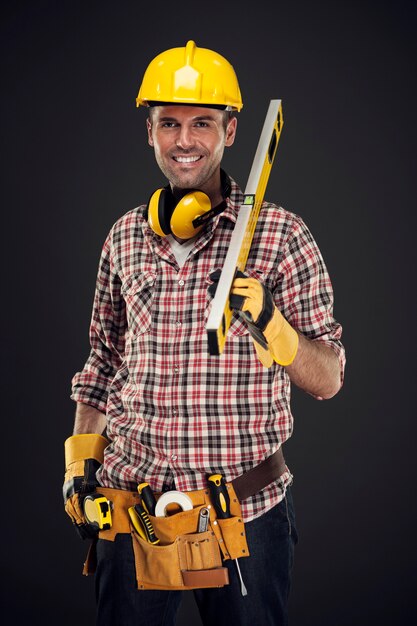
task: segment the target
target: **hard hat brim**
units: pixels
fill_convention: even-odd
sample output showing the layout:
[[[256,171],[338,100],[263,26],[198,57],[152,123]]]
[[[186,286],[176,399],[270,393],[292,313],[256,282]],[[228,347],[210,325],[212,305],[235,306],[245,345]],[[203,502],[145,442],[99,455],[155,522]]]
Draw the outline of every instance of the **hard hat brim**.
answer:
[[[151,101],[143,101],[137,105],[143,104],[148,107],[163,106],[181,106],[198,107],[215,109],[229,111],[236,110],[239,110],[229,105],[225,105],[206,103],[195,103],[191,102],[183,103],[185,102]]]

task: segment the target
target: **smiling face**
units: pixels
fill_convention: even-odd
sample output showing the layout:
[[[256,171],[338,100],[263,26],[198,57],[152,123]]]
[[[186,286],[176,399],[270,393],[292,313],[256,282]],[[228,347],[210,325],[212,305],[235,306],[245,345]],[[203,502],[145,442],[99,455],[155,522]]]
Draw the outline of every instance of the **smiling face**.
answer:
[[[217,109],[198,107],[174,105],[153,107],[147,123],[148,135],[148,142],[154,148],[156,160],[161,170],[170,182],[173,190],[196,189],[203,191],[210,197],[213,206],[221,201],[220,165],[225,147],[233,144],[235,138],[237,121],[235,117],[229,119],[225,125],[225,112]]]

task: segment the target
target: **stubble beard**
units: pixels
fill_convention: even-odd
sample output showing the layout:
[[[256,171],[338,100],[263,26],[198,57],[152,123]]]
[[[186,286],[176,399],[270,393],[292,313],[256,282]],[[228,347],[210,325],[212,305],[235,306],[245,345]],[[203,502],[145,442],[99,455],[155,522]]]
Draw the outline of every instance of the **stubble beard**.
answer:
[[[185,171],[180,174],[168,165],[166,163],[160,155],[155,150],[155,157],[159,167],[165,176],[174,188],[181,189],[202,189],[208,181],[210,181],[220,164],[224,148],[222,148],[219,155],[209,163],[207,170],[204,166],[199,172]]]

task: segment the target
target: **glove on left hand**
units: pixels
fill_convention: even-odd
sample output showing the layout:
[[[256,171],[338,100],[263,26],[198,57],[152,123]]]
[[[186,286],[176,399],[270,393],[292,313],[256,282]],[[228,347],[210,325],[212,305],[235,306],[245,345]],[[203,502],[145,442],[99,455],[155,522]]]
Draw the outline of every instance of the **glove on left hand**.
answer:
[[[285,366],[291,364],[296,355],[298,347],[298,335],[281,314],[275,305],[271,292],[257,279],[248,277],[243,273],[238,271],[232,287],[229,303],[231,308],[237,310],[245,320],[249,331],[254,340],[257,353],[262,363],[268,367],[271,364],[265,354],[265,350],[271,353],[274,360],[278,363]],[[209,276],[214,282],[209,288],[209,292],[214,295],[220,275],[220,271],[216,270]],[[257,348],[258,343],[262,349]]]
[[[268,349],[267,341],[262,331],[270,320],[272,316],[274,304],[271,293],[256,279],[249,278],[242,272],[238,269],[229,298],[229,304],[230,308],[239,312],[246,322],[249,332],[254,340],[261,345],[264,349]],[[208,289],[209,294],[214,297],[219,279],[221,274],[221,270],[215,270],[209,277],[213,282]],[[237,292],[235,287],[239,286],[238,279],[244,279],[246,280],[242,283],[246,292],[241,291]]]

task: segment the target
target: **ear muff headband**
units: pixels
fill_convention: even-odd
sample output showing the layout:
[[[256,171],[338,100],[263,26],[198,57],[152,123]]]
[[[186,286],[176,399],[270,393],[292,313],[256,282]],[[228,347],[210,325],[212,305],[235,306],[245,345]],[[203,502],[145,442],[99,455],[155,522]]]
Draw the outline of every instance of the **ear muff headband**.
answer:
[[[155,233],[163,237],[169,234],[173,234],[182,239],[189,239],[193,237],[202,229],[204,224],[197,226],[193,225],[194,221],[211,210],[211,203],[209,198],[204,192],[198,191],[189,192],[176,203],[174,196],[169,188],[162,188],[155,191],[150,198],[148,205],[148,221],[149,225]]]

